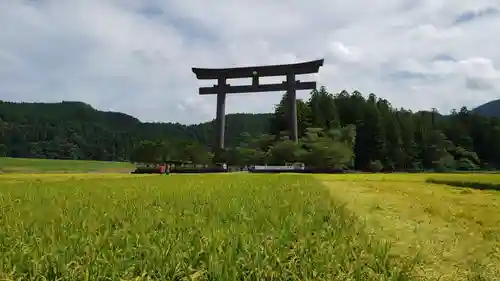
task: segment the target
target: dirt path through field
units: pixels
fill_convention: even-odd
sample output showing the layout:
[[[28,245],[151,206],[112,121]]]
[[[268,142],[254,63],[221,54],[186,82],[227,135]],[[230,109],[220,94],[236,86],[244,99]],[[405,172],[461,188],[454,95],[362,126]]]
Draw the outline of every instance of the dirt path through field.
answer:
[[[336,181],[334,176],[319,176],[322,182],[336,199],[346,204],[348,208],[366,221],[368,231],[380,238],[392,242],[394,254],[407,258],[414,256],[419,251],[421,262],[416,270],[419,275],[434,279],[441,276],[441,280],[464,280],[478,274],[491,280],[492,276],[500,276],[500,192],[494,192],[454,188],[422,182],[387,181],[347,180]]]

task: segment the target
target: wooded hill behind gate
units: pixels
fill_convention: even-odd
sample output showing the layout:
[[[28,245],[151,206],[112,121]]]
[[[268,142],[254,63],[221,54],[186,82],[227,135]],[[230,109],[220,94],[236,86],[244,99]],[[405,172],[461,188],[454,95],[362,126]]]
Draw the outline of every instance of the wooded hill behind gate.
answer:
[[[226,140],[227,152],[224,160],[232,164],[281,163],[285,161],[299,161],[318,165],[341,166],[357,169],[379,170],[383,168],[403,170],[422,169],[447,170],[500,169],[500,118],[487,116],[464,107],[444,116],[435,110],[417,112],[393,108],[388,100],[377,98],[374,94],[364,97],[360,92],[331,94],[324,87],[311,92],[309,100],[297,100],[300,141],[299,146],[285,140],[287,125],[284,115],[285,110],[283,100],[276,107],[273,114],[231,114],[227,115]],[[214,137],[213,121],[189,126],[176,123],[143,123],[131,116],[122,113],[97,111],[87,104],[79,102],[45,103],[22,103],[0,102],[0,156],[125,161],[131,160],[155,162],[167,159],[188,160],[202,164],[212,161],[210,152]]]

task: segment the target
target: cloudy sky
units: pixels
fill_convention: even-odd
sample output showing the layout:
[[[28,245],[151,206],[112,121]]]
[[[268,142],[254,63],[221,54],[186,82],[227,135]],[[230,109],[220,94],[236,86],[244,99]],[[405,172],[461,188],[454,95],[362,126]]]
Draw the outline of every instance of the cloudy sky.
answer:
[[[472,107],[500,97],[500,0],[476,0],[307,0],[204,0],[0,0],[0,100],[57,102],[63,100],[83,101],[99,109],[125,112],[145,121],[166,121],[193,123],[214,119],[216,96],[197,96],[198,87],[214,84],[196,80],[190,67],[230,67],[234,66],[290,63],[325,58],[325,65],[317,76],[299,78],[303,81],[314,79],[333,92],[358,90],[366,95],[372,92],[390,101],[394,106],[410,108],[414,110],[436,108],[443,112],[465,105]],[[227,112],[270,112],[283,94],[270,92],[229,96],[226,107]],[[300,92],[299,97],[307,97],[308,92]]]

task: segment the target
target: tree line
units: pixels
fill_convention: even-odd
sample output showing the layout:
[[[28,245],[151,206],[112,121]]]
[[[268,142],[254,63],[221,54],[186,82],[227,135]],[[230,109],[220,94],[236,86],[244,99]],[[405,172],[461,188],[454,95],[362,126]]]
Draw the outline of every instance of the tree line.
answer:
[[[299,129],[302,137],[307,136],[309,128],[318,128],[326,131],[347,126],[355,126],[355,140],[352,148],[354,157],[352,168],[359,170],[385,169],[390,170],[421,170],[425,169],[440,170],[455,170],[498,169],[500,165],[500,119],[481,116],[463,106],[459,111],[454,110],[448,115],[442,115],[435,109],[428,111],[413,112],[402,108],[395,108],[386,100],[371,94],[366,98],[360,93],[356,91],[351,94],[345,91],[335,94],[331,94],[323,87],[312,92],[308,101],[298,101]],[[274,135],[286,128],[286,105],[283,99],[276,108],[271,121],[271,129]]]
[[[312,166],[343,168],[377,171],[382,170],[457,170],[500,169],[500,119],[480,115],[463,107],[444,116],[436,110],[414,112],[401,108],[395,108],[386,100],[371,94],[366,97],[357,91],[350,93],[344,91],[334,94],[322,87],[312,91],[308,99],[297,101],[299,136],[299,144],[288,140],[286,115],[288,111],[284,96],[272,114],[238,114],[228,116],[226,140],[228,147],[220,159],[214,159],[210,149],[213,144],[214,121],[190,126],[168,123],[145,123],[125,114],[98,111],[85,104],[76,102],[66,102],[55,104],[16,103],[0,102],[0,155],[14,157],[27,157],[152,162],[183,160],[201,164],[224,161],[231,165],[272,164],[282,164],[286,162],[302,162]]]
[[[316,166],[374,171],[389,170],[407,171],[412,170],[433,170],[437,171],[456,170],[498,169],[500,165],[500,118],[484,117],[463,107],[459,111],[454,110],[448,115],[442,115],[436,110],[414,112],[401,108],[395,108],[386,100],[371,94],[366,98],[358,92],[349,93],[345,91],[335,94],[330,93],[323,87],[310,93],[309,100],[297,100],[299,136],[299,144],[288,140],[286,115],[288,111],[284,96],[269,119],[269,131],[258,136],[254,136],[244,133],[240,137],[241,143],[226,149],[222,159],[217,160],[240,166],[256,164],[282,165],[287,162],[301,162],[311,166]],[[204,162],[210,162],[213,156],[207,151],[202,158]],[[167,152],[161,159],[171,158]],[[195,158],[188,159],[196,162]]]

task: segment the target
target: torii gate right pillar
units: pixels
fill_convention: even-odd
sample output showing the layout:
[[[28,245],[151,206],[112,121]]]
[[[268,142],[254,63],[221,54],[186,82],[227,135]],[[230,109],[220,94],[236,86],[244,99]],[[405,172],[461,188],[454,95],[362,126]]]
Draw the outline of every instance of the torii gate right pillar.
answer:
[[[296,89],[296,83],[295,76],[292,72],[287,75],[287,92],[288,112],[286,112],[290,134],[290,140],[294,141],[294,142],[298,143],[298,123],[297,112]]]

